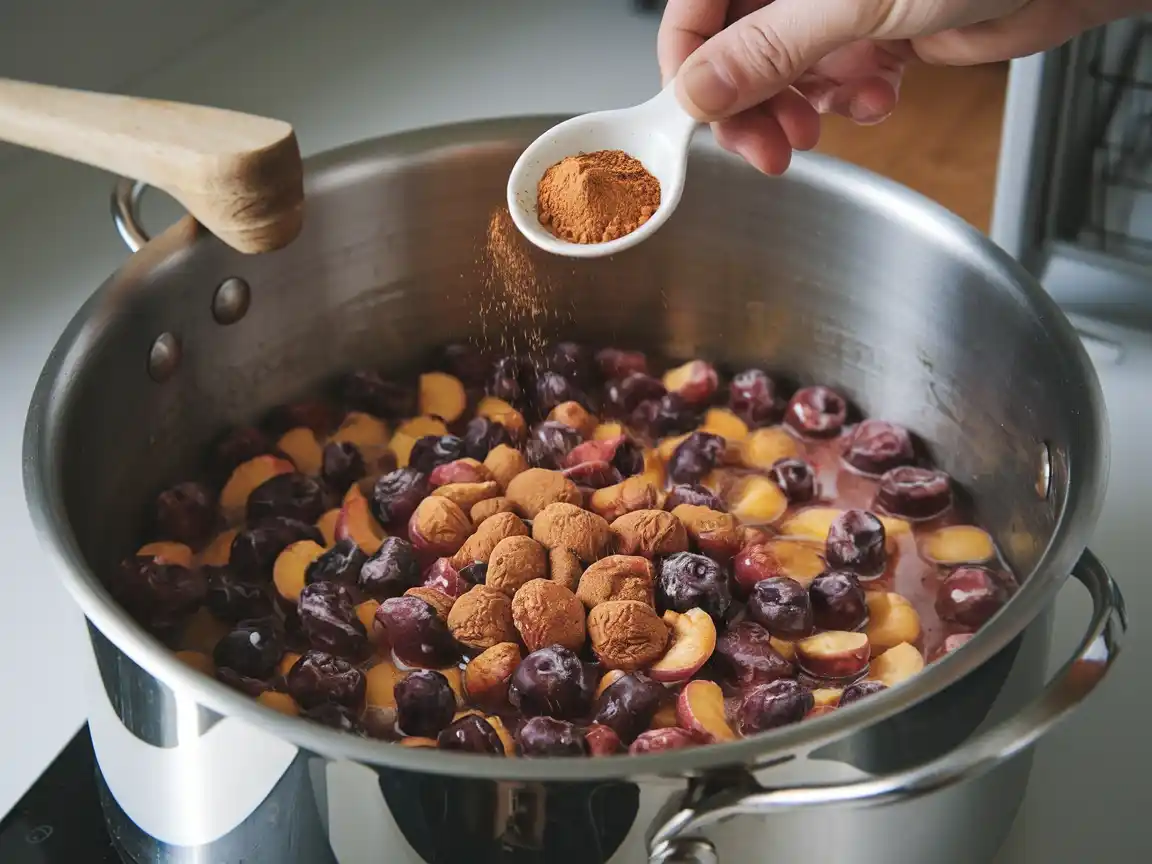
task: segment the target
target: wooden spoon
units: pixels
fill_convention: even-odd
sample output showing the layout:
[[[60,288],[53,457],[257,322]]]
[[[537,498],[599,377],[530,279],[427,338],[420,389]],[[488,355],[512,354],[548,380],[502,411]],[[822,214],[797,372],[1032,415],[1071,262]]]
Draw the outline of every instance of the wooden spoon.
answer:
[[[297,236],[302,225],[303,189],[301,157],[292,126],[281,121],[216,108],[51,87],[0,78],[0,140],[58,155],[156,186],[180,202],[200,223],[227,244],[244,253],[268,252],[285,246]]]

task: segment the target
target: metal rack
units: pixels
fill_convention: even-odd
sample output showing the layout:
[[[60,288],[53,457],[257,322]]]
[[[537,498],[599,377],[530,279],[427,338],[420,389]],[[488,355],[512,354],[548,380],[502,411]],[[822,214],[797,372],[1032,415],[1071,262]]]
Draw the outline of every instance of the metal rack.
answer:
[[[1152,16],[1134,18],[1085,34],[1061,49],[1014,62],[1010,77],[992,237],[1025,264],[1068,312],[1152,330]]]
[[[1152,20],[1136,20],[1129,27],[1098,30],[1086,36],[1084,44],[1088,102],[1086,109],[1095,122],[1090,143],[1091,153],[1090,181],[1084,220],[1076,239],[1087,248],[1137,261],[1152,262]]]

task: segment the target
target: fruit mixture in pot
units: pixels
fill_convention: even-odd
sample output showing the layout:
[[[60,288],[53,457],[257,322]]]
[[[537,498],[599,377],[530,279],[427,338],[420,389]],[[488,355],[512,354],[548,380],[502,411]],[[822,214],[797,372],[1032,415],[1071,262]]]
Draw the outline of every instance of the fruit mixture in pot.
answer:
[[[202,480],[181,482],[158,495],[147,542],[106,580],[117,601],[191,665],[275,709],[347,731],[410,746],[525,757],[642,753],[733,740],[824,714],[902,682],[964,642],[1006,602],[1016,586],[986,532],[968,522],[952,479],[932,466],[908,430],[881,420],[856,418],[843,396],[824,386],[805,387],[785,399],[763,370],[745,369],[725,384],[711,363],[695,359],[657,376],[643,353],[559,343],[539,359],[485,358],[472,346],[450,345],[412,387],[363,370],[340,380],[332,397],[276,408],[259,427],[236,428],[214,444]]]

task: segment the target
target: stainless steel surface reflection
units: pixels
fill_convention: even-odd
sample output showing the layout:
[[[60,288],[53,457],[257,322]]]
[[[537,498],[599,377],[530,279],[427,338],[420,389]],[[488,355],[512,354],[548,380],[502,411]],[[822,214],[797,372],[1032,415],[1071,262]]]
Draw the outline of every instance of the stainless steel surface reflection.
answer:
[[[765,180],[706,142],[695,149],[686,197],[674,218],[650,241],[608,262],[532,258],[563,313],[550,323],[557,336],[633,345],[673,357],[710,356],[733,366],[749,363],[841,388],[867,413],[903,423],[932,444],[936,460],[966,487],[1025,586],[969,646],[900,687],[823,718],[733,744],[640,758],[583,760],[496,760],[386,746],[278,715],[181,665],[113,605],[97,579],[133,544],[140,513],[161,479],[184,475],[213,434],[357,365],[412,370],[440,343],[476,334],[484,230],[517,153],[555,118],[468,124],[365,143],[311,161],[305,233],[286,251],[256,258],[237,255],[185,220],[143,247],[80,311],[48,361],[28,417],[25,471],[31,514],[94,631],[93,740],[106,786],[109,818],[143,861],[307,861],[319,842],[338,861],[605,861],[743,859],[816,862],[981,861],[1006,835],[1026,783],[1029,755],[1020,748],[1088,693],[1112,661],[1123,621],[1115,586],[1087,557],[1078,573],[1092,592],[1096,611],[1079,660],[1043,689],[1051,600],[1084,552],[1098,513],[1107,470],[1106,423],[1097,381],[1072,328],[1033,281],[978,233],[906,190],[833,160],[804,156],[784,179]],[[249,311],[227,327],[212,314],[215,290],[232,277],[250,286]],[[179,366],[160,384],[148,376],[148,352],[157,335],[168,332],[182,345]],[[830,800],[846,805],[715,823],[712,818]],[[1047,459],[1050,489],[1036,489]],[[849,808],[871,794],[872,809]],[[499,340],[498,320],[484,334]]]

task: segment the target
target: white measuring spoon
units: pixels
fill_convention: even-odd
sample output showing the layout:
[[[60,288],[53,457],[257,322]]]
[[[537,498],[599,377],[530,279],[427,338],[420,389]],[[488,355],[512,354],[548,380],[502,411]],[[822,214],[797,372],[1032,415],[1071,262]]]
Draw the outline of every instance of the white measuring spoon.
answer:
[[[570,257],[591,258],[612,255],[644,241],[662,226],[675,209],[683,193],[689,145],[699,124],[681,107],[671,82],[655,97],[635,107],[586,114],[568,120],[554,127],[534,141],[521,155],[511,171],[507,191],[508,207],[514,223],[531,243],[551,253]],[[607,242],[591,244],[572,243],[555,236],[539,221],[537,213],[537,187],[546,170],[565,157],[600,150],[621,150],[638,159],[660,183],[661,199],[659,208],[644,224],[629,234]]]

